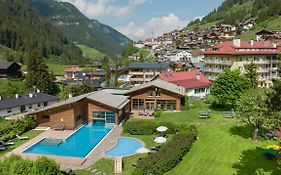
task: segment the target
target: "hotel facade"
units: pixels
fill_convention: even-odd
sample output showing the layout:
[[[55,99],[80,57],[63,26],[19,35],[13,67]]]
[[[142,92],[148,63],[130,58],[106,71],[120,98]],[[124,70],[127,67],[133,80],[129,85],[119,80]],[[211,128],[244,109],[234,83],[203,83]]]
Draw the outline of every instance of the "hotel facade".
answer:
[[[232,41],[227,41],[206,50],[203,53],[205,57],[205,66],[204,71],[207,78],[212,81],[216,80],[220,74],[221,74],[227,69],[233,70],[238,69],[244,74],[247,72],[247,65],[253,63],[257,65],[257,69],[259,85],[261,87],[268,87],[272,86],[272,80],[279,77],[278,64],[280,61],[278,60],[279,48],[277,44],[272,43],[265,41],[241,41],[240,39],[236,39]]]

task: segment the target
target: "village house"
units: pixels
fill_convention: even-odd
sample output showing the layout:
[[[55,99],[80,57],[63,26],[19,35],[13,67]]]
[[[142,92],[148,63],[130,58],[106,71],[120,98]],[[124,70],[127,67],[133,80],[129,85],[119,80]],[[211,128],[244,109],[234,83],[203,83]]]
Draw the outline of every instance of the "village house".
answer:
[[[191,53],[188,52],[183,50],[175,50],[173,51],[165,57],[170,61],[173,62],[184,62],[190,60],[192,56]]]
[[[181,98],[184,93],[184,91],[183,87],[164,81],[160,79],[156,79],[156,80],[136,86],[130,89],[125,95],[130,96],[131,104],[131,110],[134,111],[142,111],[146,110],[149,111],[153,111],[157,109],[161,109],[165,111],[179,111],[180,109],[181,102]]]
[[[185,95],[187,95],[190,97],[202,98],[209,94],[210,90],[211,82],[198,70],[194,70],[192,71],[177,72],[173,72],[163,73],[159,74],[159,78],[160,78],[165,81],[178,85],[182,86],[185,90]]]
[[[77,74],[83,70],[82,68],[75,67],[77,68],[71,68],[65,69],[64,73],[65,71],[65,73],[64,77],[68,79],[69,78],[74,78],[77,76],[75,75],[79,75]]]
[[[21,65],[17,64],[19,63],[13,62],[0,62],[0,78],[13,78],[20,77],[22,76],[21,69]]]
[[[55,96],[52,96],[47,94],[36,92],[32,92],[30,93],[26,93],[25,95],[21,96],[17,94],[13,97],[1,100],[1,96],[0,99],[0,117],[4,117],[20,113],[22,113],[36,110],[52,104],[57,103],[59,99]]]
[[[227,69],[233,70],[238,68],[242,73],[246,73],[248,65],[252,62],[257,65],[257,69],[259,84],[260,87],[268,87],[272,85],[272,79],[279,77],[278,67],[277,66],[279,62],[277,56],[280,52],[278,50],[277,44],[267,42],[267,41],[261,42],[263,41],[241,41],[240,39],[236,39],[236,40],[224,42],[205,51],[203,53],[205,57],[205,67],[204,71],[206,76],[209,80],[216,80],[219,74],[223,73]]]
[[[70,98],[64,101],[60,102],[30,113],[29,114],[35,115],[38,124],[42,127],[52,127],[60,125],[65,129],[74,129],[81,124],[87,122],[102,122],[108,124],[119,124],[126,116],[130,111],[130,107],[129,103],[130,101],[127,96],[115,95],[102,91],[96,91],[87,94],[78,96]]]
[[[128,74],[130,78],[129,79],[130,83],[134,85],[139,84],[140,84],[151,81],[152,79],[160,73],[163,72],[168,72],[169,70],[169,63],[130,63],[128,67]]]

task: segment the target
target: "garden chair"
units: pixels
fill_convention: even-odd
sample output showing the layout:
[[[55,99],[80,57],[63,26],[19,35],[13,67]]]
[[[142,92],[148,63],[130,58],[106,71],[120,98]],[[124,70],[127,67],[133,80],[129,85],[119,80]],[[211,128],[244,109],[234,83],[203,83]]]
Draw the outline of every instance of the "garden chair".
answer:
[[[56,125],[54,125],[53,128],[54,130],[63,131],[64,129],[64,125],[60,124]]]

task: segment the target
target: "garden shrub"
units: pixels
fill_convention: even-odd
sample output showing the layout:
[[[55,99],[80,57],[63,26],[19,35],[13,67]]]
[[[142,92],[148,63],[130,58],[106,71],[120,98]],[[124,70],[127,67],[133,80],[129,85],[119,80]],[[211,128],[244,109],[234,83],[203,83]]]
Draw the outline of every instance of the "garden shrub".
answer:
[[[2,161],[0,161],[0,174],[4,174],[11,175],[15,174],[30,175],[61,175],[59,167],[53,160],[50,160],[44,157],[39,158],[35,161],[27,160],[17,155],[11,155],[10,157],[6,158]]]
[[[161,109],[157,109],[154,113],[154,117],[157,118],[161,117],[163,111]]]
[[[163,133],[165,134],[174,134],[179,133],[179,132],[184,134],[187,133],[192,133],[193,135],[197,135],[197,131],[195,126],[191,125],[183,124],[177,124],[170,122],[162,122],[158,123],[154,121],[147,121],[140,120],[136,121],[128,121],[124,123],[123,128],[124,126],[124,131],[132,135],[148,135],[159,134],[159,132],[155,129],[160,126],[164,126],[168,128],[168,130]]]
[[[193,135],[194,131],[190,132],[180,133],[175,134],[169,142],[163,145],[159,151],[153,154],[150,154],[145,158],[141,160],[138,160],[136,169],[134,173],[135,174],[140,174],[144,175],[149,174],[163,174],[167,172],[173,168],[178,164],[179,164],[182,159],[187,153],[191,147],[197,136],[198,135]]]
[[[19,135],[32,129],[36,127],[36,119],[35,121],[34,117],[28,116],[27,117],[17,120],[12,121],[2,120],[1,119],[0,128],[0,140],[5,141],[11,140],[11,139],[15,138],[17,134]]]

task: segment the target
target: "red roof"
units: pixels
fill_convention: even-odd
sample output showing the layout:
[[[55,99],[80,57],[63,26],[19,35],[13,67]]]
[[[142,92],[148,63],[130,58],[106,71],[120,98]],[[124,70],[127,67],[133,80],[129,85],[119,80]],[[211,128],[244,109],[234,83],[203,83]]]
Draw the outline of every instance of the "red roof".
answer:
[[[252,43],[250,42],[244,41],[240,41],[240,46],[234,44],[234,41],[225,41],[216,46],[212,47],[203,52],[204,55],[251,55],[249,54],[256,55],[261,55],[274,54],[278,54],[277,46],[276,48],[272,43],[265,41],[252,41]]]
[[[196,71],[178,72],[161,73],[159,74],[160,78],[166,81],[174,84],[179,85],[187,89],[203,87],[207,87],[211,85],[211,82],[198,70],[194,70]],[[199,76],[197,77],[197,74]]]
[[[74,73],[82,71],[84,69],[80,68],[76,67],[77,68],[71,68],[65,69],[65,72],[70,72]]]

